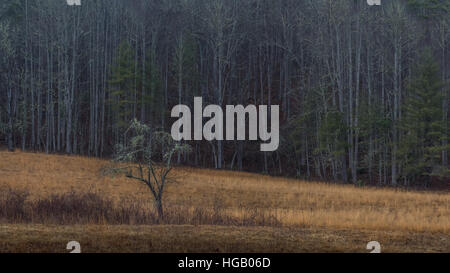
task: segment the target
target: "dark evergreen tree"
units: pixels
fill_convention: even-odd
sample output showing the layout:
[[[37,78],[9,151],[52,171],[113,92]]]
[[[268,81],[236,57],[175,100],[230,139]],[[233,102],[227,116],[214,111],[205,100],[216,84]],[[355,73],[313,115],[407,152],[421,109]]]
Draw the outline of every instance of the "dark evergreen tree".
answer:
[[[443,84],[440,78],[439,67],[434,61],[430,50],[428,50],[422,55],[418,64],[412,80],[409,85],[409,91],[405,108],[405,114],[402,123],[402,127],[404,131],[404,135],[401,147],[401,154],[403,158],[403,176],[407,181],[416,180],[420,177],[442,176],[449,177],[448,169],[440,165],[440,152],[443,148],[441,145],[443,137],[447,137],[448,132],[443,132],[442,115],[442,94],[440,91]]]
[[[115,62],[111,70],[111,75],[109,83],[111,87],[110,92],[110,101],[112,113],[112,126],[115,135],[116,141],[121,141],[120,137],[128,125],[130,120],[133,119],[132,114],[133,99],[132,94],[135,89],[135,67],[133,61],[133,53],[130,45],[126,42],[122,42],[119,46]]]

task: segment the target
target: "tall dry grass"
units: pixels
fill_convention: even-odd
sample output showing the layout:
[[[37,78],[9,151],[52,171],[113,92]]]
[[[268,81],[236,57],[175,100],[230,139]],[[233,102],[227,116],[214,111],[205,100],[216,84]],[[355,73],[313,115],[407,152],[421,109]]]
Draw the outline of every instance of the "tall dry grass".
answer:
[[[163,224],[176,225],[211,225],[234,226],[281,226],[276,219],[257,209],[243,209],[244,213],[236,217],[223,212],[221,207],[216,206],[211,209],[206,208],[170,207],[165,207],[166,213],[162,219],[152,210],[145,208],[138,202],[127,202],[120,205],[114,205],[113,201],[106,197],[102,197],[95,193],[81,193],[71,192],[58,195],[52,195],[43,199],[29,200],[27,192],[15,190],[4,186],[0,188],[0,224],[43,224],[66,225],[147,225]]]
[[[421,231],[450,233],[450,193],[412,192],[392,189],[358,188],[354,186],[307,182],[298,180],[235,172],[198,169],[181,168],[175,169],[174,174],[179,176],[178,182],[169,185],[165,194],[165,206],[168,217],[174,223],[212,224],[235,225],[241,224],[264,225],[277,225],[297,227],[313,227],[388,230]],[[0,152],[0,185],[7,186],[19,192],[27,192],[25,203],[35,204],[40,201],[66,197],[67,194],[93,194],[108,204],[111,209],[137,207],[149,215],[153,214],[153,209],[151,197],[146,186],[122,177],[105,177],[100,175],[100,171],[109,161],[72,156],[49,155],[18,152],[14,153]],[[187,215],[184,220],[173,220],[183,215]],[[200,215],[207,220],[193,220]],[[211,220],[214,214],[216,220]]]

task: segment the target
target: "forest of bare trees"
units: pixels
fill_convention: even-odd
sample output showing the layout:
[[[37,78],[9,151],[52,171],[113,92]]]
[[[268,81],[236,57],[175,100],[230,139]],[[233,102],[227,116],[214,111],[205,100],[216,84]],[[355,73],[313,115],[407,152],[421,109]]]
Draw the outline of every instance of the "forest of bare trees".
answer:
[[[153,130],[169,131],[174,120],[170,116],[171,107],[178,104],[192,105],[194,96],[201,96],[206,104],[231,105],[280,105],[280,148],[274,152],[259,152],[259,141],[193,141],[191,154],[178,154],[177,163],[212,168],[255,171],[269,174],[361,184],[425,186],[434,181],[449,182],[448,142],[449,134],[450,20],[450,0],[402,0],[382,1],[382,6],[369,6],[364,0],[83,0],[81,6],[68,6],[65,0],[0,0],[0,142],[11,149],[103,157],[111,157],[116,144],[124,142],[124,131],[135,117]]]

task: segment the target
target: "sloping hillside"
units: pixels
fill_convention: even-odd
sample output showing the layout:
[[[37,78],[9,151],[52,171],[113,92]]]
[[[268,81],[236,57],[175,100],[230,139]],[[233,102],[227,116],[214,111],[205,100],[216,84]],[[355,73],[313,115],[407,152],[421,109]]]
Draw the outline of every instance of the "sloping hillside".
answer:
[[[198,169],[181,168],[174,171],[177,181],[169,185],[164,200],[166,219],[162,222],[154,218],[151,196],[145,186],[121,176],[101,176],[101,170],[110,163],[103,160],[78,157],[15,152],[17,153],[0,152],[0,204],[4,213],[0,213],[0,252],[17,251],[37,251],[64,252],[66,248],[57,248],[59,244],[78,237],[87,243],[86,251],[141,251],[145,252],[204,251],[270,252],[275,251],[293,252],[318,251],[367,251],[364,244],[373,240],[378,240],[386,251],[450,251],[450,194],[395,191],[391,189],[377,189],[309,182],[244,173]]]

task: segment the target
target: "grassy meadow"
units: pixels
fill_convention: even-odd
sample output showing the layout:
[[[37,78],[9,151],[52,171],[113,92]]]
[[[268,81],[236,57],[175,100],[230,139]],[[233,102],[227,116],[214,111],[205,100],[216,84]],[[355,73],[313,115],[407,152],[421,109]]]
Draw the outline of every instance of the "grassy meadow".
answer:
[[[165,220],[159,220],[154,212],[150,193],[145,185],[121,176],[105,176],[100,174],[109,161],[83,157],[0,151],[0,252],[67,252],[65,246],[68,241],[76,240],[81,243],[83,252],[367,252],[366,243],[373,240],[380,241],[383,252],[450,252],[450,193],[420,192],[381,188],[361,188],[349,185],[318,183],[246,173],[188,168],[177,168],[172,171],[178,180],[168,185],[164,200]]]

